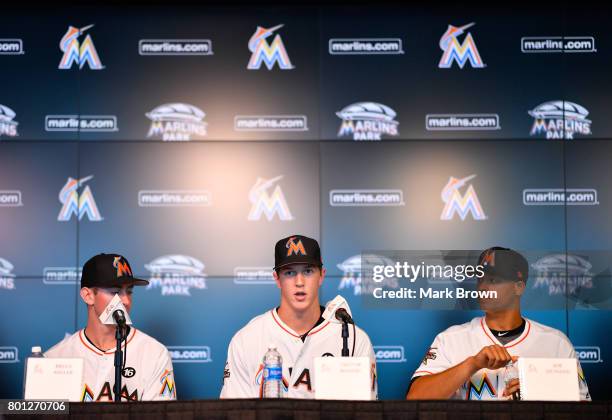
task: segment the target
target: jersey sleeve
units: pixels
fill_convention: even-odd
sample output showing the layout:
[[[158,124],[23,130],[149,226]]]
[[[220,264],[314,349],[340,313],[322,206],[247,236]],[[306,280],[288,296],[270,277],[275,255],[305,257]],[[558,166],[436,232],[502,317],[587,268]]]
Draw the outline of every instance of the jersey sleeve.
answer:
[[[370,357],[371,375],[371,396],[372,400],[378,400],[377,372],[376,359],[372,344],[368,336],[365,332],[361,330],[357,330],[357,340],[355,352],[354,357]]]
[[[568,338],[563,335],[560,346],[559,357],[570,358],[576,359],[578,372],[579,389],[580,393],[580,399],[583,401],[591,401],[591,397],[588,388],[587,382],[574,348]]]
[[[453,366],[450,359],[447,355],[448,350],[445,345],[444,333],[440,333],[435,338],[429,349],[427,351],[419,366],[412,376],[412,379],[426,375],[439,373],[445,371]]]
[[[168,350],[162,346],[156,358],[152,376],[149,378],[145,379],[145,385],[141,400],[145,401],[162,400],[176,400],[176,387],[173,370],[172,362]]]
[[[247,367],[246,360],[246,354],[240,350],[249,348],[240,344],[240,337],[237,335],[232,339],[228,348],[228,352],[223,377],[223,386],[221,391],[220,398],[259,398],[257,387],[251,382],[250,377],[250,373]]]

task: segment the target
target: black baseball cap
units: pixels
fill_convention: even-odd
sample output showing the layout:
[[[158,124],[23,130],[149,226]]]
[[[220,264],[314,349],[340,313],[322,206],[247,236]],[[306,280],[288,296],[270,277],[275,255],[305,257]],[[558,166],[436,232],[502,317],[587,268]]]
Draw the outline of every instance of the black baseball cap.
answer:
[[[320,248],[318,242],[311,238],[301,235],[294,235],[280,240],[275,244],[275,262],[274,271],[282,267],[291,264],[295,264],[304,263],[322,267],[322,262]]]
[[[516,281],[522,281],[526,282],[529,275],[528,262],[522,255],[515,251],[507,248],[496,246],[485,250],[479,255],[478,264],[483,266],[484,273],[495,277],[501,280]]]
[[[130,265],[126,258],[117,254],[108,254],[102,253],[91,258],[84,264],[81,277],[81,287],[99,287],[104,288],[121,287],[125,285],[147,285],[150,283],[146,280],[135,278]]]

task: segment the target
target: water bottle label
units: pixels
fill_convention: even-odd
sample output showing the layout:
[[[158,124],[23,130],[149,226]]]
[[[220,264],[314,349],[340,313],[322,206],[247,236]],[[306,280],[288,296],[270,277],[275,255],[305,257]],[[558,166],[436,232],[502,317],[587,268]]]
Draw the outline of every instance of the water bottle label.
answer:
[[[282,367],[278,366],[271,366],[273,367],[268,367],[264,368],[264,370],[263,375],[265,380],[282,380]]]

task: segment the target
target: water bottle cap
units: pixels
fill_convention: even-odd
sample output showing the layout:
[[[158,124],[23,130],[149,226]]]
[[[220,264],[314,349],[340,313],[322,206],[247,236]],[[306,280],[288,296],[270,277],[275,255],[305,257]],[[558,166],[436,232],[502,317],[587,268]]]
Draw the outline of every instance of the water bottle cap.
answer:
[[[42,350],[41,346],[34,346],[31,348],[31,352],[34,353],[41,353],[42,351]]]
[[[269,350],[274,349],[278,348],[277,347],[276,344],[272,343],[271,342],[268,346],[268,348]]]

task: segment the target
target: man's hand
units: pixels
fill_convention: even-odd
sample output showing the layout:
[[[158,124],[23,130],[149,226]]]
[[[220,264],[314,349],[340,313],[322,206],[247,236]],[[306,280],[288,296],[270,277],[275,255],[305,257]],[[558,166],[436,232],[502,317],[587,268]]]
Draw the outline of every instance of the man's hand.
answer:
[[[510,361],[514,362],[519,358],[516,356],[511,356],[503,346],[497,345],[490,345],[482,348],[473,358],[474,369],[477,371],[484,368],[493,370],[501,368],[507,365]]]
[[[518,399],[518,393],[520,389],[520,385],[518,377],[514,379],[510,380],[507,384],[502,396],[505,397],[510,397],[510,399]]]

